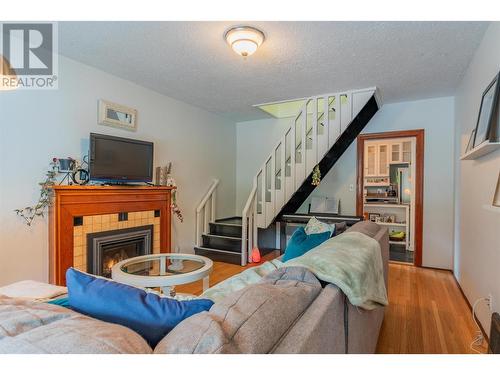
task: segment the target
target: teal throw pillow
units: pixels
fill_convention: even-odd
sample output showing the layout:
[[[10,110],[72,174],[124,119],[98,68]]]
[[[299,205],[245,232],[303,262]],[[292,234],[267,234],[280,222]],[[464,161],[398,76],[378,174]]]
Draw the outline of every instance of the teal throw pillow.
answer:
[[[283,257],[283,262],[290,260],[303,255],[308,251],[318,246],[322,243],[330,238],[330,231],[328,231],[321,233],[307,235],[305,231],[304,227],[298,227],[295,231],[289,241],[286,248],[285,253]]]

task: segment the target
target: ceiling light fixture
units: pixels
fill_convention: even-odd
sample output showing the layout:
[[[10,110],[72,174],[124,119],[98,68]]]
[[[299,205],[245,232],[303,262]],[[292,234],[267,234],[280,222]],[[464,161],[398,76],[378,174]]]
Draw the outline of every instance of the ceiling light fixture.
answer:
[[[228,44],[230,45],[234,52],[244,57],[252,55],[264,41],[265,37],[263,33],[259,30],[253,27],[247,26],[238,26],[230,29],[225,33],[224,37]]]
[[[17,76],[15,70],[11,66],[8,60],[4,56],[0,55],[0,91],[15,90],[18,86],[17,80]]]

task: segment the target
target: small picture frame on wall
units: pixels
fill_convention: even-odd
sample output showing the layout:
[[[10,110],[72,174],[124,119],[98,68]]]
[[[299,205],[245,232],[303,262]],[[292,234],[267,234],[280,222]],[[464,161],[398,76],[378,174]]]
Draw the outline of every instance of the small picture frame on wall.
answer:
[[[492,126],[493,120],[496,120],[495,115],[498,115],[499,75],[497,74],[493,80],[488,86],[483,93],[474,137],[473,148],[477,147],[484,142],[490,140],[491,136]]]
[[[470,134],[468,142],[466,146],[465,153],[469,152],[473,147],[473,142],[476,130],[477,129],[473,129]]]
[[[498,207],[500,207],[500,171],[499,174],[495,191],[492,205]]]
[[[99,100],[98,119],[98,123],[102,125],[115,127],[131,131],[137,131],[137,110],[118,104],[114,103],[104,100]]]

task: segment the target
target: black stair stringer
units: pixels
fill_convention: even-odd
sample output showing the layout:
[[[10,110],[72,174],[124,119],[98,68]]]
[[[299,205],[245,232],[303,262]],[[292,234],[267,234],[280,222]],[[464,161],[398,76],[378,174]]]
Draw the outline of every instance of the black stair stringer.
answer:
[[[319,168],[322,176],[326,175],[373,117],[379,108],[374,94],[368,101],[344,132],[340,136],[334,144],[319,163]],[[287,203],[282,208],[274,221],[281,221],[281,216],[285,214],[291,214],[296,212],[316,187],[312,184],[312,170],[311,172]]]

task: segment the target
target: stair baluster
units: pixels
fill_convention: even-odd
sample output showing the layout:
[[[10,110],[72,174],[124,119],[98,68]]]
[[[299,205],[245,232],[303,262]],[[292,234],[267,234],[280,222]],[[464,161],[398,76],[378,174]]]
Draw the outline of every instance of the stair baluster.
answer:
[[[209,256],[213,259],[244,265],[252,261],[251,257],[252,249],[258,245],[258,228],[267,228],[282,212],[294,212],[314,188],[309,184],[312,171],[319,164],[322,173],[326,173],[335,163],[364,127],[370,120],[381,105],[376,88],[369,88],[361,90],[348,91],[307,98],[296,117],[267,157],[253,179],[252,189],[243,209],[241,223],[239,218],[229,218],[217,220],[215,215],[216,191],[219,180],[214,180],[209,190],[196,210],[196,245],[195,250],[197,254]]]
[[[361,90],[349,91],[313,97],[305,99],[301,109],[291,125],[280,140],[257,173],[254,182],[254,186],[243,211],[242,252],[246,252],[246,259],[251,262],[250,254],[252,247],[258,245],[257,228],[265,228],[269,226],[310,175],[314,167],[320,163],[371,97],[375,96],[378,108],[380,104],[376,88],[370,88]],[[281,145],[281,167],[280,186],[277,186],[276,163],[277,153]],[[255,204],[255,214],[252,219],[250,209]]]
[[[202,239],[202,235],[207,233],[209,229],[209,221],[215,221],[216,213],[216,189],[219,183],[219,179],[214,179],[209,189],[196,209],[196,246],[200,246]],[[210,201],[210,206],[207,206]],[[210,207],[210,212],[209,212],[208,208]],[[208,215],[210,213],[210,220]]]

